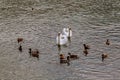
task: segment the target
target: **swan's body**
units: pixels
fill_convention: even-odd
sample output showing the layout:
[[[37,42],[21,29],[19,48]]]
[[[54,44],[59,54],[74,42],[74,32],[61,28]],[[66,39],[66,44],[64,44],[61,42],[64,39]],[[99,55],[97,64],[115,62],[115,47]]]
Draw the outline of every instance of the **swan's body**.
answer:
[[[63,34],[65,34],[68,38],[72,37],[72,32],[71,28],[63,28]]]
[[[66,35],[59,33],[58,32],[58,36],[56,38],[56,44],[59,45],[66,45],[68,41],[68,39]]]

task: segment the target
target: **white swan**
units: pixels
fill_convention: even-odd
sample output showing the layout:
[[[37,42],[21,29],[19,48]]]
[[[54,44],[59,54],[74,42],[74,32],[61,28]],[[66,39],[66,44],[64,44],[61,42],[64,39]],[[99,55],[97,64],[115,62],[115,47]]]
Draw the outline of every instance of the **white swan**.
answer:
[[[63,34],[65,34],[68,38],[72,37],[72,32],[71,28],[63,28]]]
[[[56,44],[60,46],[62,45],[66,45],[68,41],[68,40],[67,36],[59,32],[57,37],[56,38]]]

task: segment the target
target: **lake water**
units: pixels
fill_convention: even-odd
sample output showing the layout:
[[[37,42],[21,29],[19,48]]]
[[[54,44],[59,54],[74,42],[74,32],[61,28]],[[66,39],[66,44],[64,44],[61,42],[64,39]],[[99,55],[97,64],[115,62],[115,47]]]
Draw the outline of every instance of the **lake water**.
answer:
[[[94,13],[93,15],[87,7],[90,1],[86,0],[65,0],[67,1],[62,0],[56,1],[58,0],[34,0],[34,2],[31,0],[23,0],[19,1],[13,0],[1,0],[0,3],[0,59],[0,80],[120,80],[120,43],[120,35],[119,10],[115,10],[112,14],[106,14],[100,13],[101,15]],[[70,52],[74,54],[77,54],[80,58],[76,60],[71,60],[70,65],[71,66],[67,66],[67,64],[59,64],[59,53],[56,44],[56,37],[59,31],[60,33],[64,27],[71,27],[73,34],[71,43],[66,47],[62,47],[61,52],[67,56],[67,53]],[[29,56],[28,50],[31,46],[32,49],[38,49],[40,52],[40,59],[38,60],[35,58]],[[18,36],[24,38],[24,43],[20,44],[23,46],[23,51],[21,54],[18,50],[19,45],[17,41]],[[83,44],[85,43],[91,46],[87,58],[83,53]],[[108,53],[108,59],[107,57],[103,63],[101,60],[101,53]],[[106,39],[110,39],[111,45],[105,45]],[[117,5],[120,1],[118,0],[118,3],[116,2]]]

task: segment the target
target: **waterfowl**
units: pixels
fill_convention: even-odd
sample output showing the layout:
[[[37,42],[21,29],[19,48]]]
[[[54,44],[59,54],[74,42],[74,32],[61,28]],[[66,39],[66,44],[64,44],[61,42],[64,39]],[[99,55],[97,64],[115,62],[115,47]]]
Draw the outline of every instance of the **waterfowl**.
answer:
[[[85,44],[83,44],[85,50],[88,49],[90,49],[90,46]]]
[[[36,57],[39,61],[39,51],[37,49],[32,51],[31,47],[30,49],[29,47],[29,52],[30,56]]]
[[[107,39],[106,44],[106,45],[110,45],[110,43],[109,39]]]
[[[17,38],[17,42],[19,43],[23,41],[23,38]]]
[[[71,57],[67,56],[67,59],[65,59],[63,54],[60,54],[60,64],[67,64],[69,67],[70,63],[70,59],[69,58]]]
[[[84,53],[86,57],[88,54],[88,53],[87,49],[84,49],[83,53]]]
[[[68,38],[69,40],[72,36],[72,32],[71,28],[63,28],[63,34],[65,34]]]
[[[78,59],[79,58],[78,55],[73,55],[75,54],[68,53],[68,55],[69,55],[71,59]]]
[[[65,59],[65,58],[63,54],[60,54],[60,59]]]
[[[104,60],[104,59],[108,57],[108,55],[104,53],[104,54],[101,55],[102,59],[102,63]]]
[[[60,50],[62,45],[66,45],[68,42],[67,36],[59,32],[57,37],[56,38],[56,43],[58,46],[59,50]]]

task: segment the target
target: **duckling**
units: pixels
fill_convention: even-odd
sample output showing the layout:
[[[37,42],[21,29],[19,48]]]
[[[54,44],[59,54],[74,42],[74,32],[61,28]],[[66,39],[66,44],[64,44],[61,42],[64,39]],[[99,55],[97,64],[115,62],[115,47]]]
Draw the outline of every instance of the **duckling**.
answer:
[[[30,47],[29,50],[30,57],[33,56],[31,57],[36,57],[39,61],[39,52],[36,48],[36,50],[32,50]]]
[[[101,55],[102,59],[102,62],[105,61],[103,60],[109,56],[107,54],[103,54]]]
[[[88,54],[88,52],[86,48],[83,52],[85,55],[86,57]]]
[[[70,58],[74,59],[78,59],[79,58],[78,55],[74,55],[70,53],[67,54],[71,57]]]
[[[90,49],[90,46],[85,44],[83,44],[85,50],[86,49]]]
[[[17,41],[18,43],[23,42],[23,38],[17,38]]]
[[[66,64],[66,62],[69,67],[70,63],[70,58],[71,57],[67,56],[67,59],[65,59],[63,54],[60,54],[60,64]]]
[[[60,59],[65,59],[65,58],[63,54],[60,54]]]
[[[106,44],[106,45],[110,45],[110,43],[109,39],[107,39]]]

